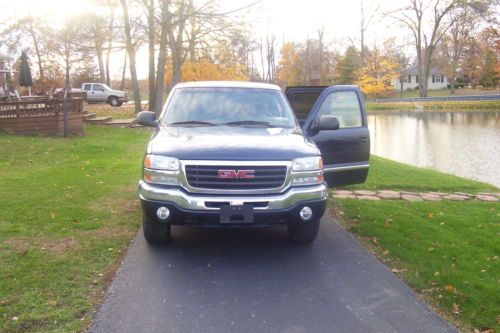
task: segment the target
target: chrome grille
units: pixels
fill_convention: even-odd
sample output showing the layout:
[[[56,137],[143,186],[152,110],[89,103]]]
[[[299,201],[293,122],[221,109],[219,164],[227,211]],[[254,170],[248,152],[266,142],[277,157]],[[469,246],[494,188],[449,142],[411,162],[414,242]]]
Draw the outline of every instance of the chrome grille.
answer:
[[[230,190],[236,190],[269,189],[282,187],[285,181],[287,170],[287,166],[255,166],[247,165],[243,166],[231,165],[186,165],[185,168],[187,182],[191,186],[196,188]],[[241,170],[253,170],[254,178],[248,179],[235,178],[223,179],[219,178],[219,170],[234,170],[236,173]]]

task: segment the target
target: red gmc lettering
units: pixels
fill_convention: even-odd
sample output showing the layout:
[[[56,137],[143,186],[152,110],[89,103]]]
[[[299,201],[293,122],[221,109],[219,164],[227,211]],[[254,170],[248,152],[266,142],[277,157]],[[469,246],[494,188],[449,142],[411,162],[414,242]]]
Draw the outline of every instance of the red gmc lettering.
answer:
[[[251,179],[255,178],[255,171],[253,170],[237,170],[239,171],[233,170],[218,170],[218,178],[221,179]]]

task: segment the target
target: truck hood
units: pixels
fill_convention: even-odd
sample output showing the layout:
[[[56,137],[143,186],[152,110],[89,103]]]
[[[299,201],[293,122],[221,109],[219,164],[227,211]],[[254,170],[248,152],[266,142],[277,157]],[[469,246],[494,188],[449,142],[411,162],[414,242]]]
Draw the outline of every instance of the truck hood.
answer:
[[[300,129],[269,128],[237,126],[184,127],[162,126],[153,135],[148,147],[148,153],[171,156],[184,160],[291,160],[295,158],[321,155],[314,143],[302,134]]]
[[[108,91],[109,96],[110,95],[123,96],[125,95],[125,92],[124,91],[114,90],[113,91],[112,89]]]

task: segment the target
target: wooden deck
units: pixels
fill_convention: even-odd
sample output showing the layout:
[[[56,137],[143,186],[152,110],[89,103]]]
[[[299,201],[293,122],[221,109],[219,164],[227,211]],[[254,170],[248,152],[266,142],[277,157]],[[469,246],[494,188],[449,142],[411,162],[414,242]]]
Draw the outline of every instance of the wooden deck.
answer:
[[[0,131],[16,134],[23,134],[49,136],[52,135],[64,135],[64,112],[63,105],[64,101],[59,99],[42,99],[38,98],[31,100],[0,102]],[[66,101],[68,106],[67,121],[67,125],[68,135],[79,135],[83,133],[83,100],[80,98],[73,98]]]

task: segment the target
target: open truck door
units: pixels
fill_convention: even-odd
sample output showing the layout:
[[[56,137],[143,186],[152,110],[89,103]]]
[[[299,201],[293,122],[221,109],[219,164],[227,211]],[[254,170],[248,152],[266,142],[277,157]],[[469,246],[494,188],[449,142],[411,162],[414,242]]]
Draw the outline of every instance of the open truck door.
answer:
[[[369,171],[370,138],[362,95],[357,86],[312,87],[288,87],[285,93],[305,134],[316,143],[321,152],[324,163],[324,175],[329,187],[361,183],[365,181]]]

